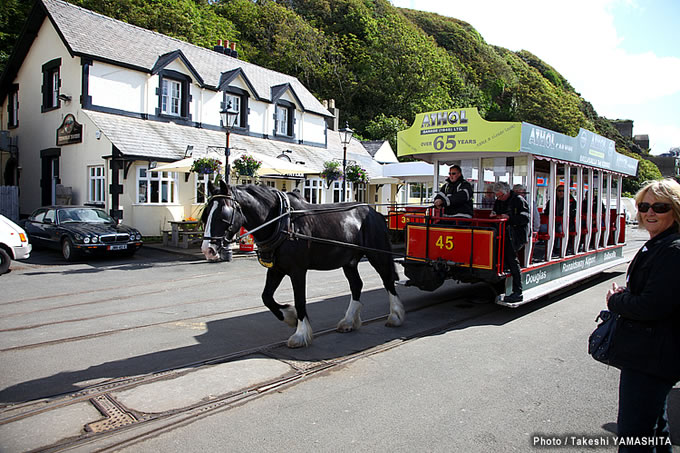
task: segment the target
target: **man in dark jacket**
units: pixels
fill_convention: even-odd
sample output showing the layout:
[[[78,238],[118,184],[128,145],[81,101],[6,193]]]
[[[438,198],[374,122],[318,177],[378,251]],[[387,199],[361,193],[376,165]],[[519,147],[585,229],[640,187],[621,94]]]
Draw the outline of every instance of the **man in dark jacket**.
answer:
[[[473,212],[473,204],[472,200],[473,194],[473,189],[470,183],[463,178],[461,167],[457,165],[450,166],[449,176],[435,197],[434,204],[436,208],[444,207],[444,214],[447,216],[467,218],[472,218]]]
[[[506,303],[515,303],[523,300],[521,275],[519,261],[516,253],[527,243],[529,235],[530,212],[526,200],[512,191],[507,183],[499,182],[493,185],[496,199],[491,217],[498,219],[506,219],[506,235],[504,259],[505,264],[510,270],[512,277],[512,294],[503,298]]]

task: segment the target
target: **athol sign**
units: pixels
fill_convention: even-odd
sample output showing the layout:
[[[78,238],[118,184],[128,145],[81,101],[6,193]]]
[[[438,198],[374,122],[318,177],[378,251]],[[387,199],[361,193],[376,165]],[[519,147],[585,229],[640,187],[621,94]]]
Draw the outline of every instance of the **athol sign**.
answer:
[[[67,114],[64,119],[61,125],[56,132],[56,145],[60,146],[82,142],[82,124],[78,124],[73,114]]]

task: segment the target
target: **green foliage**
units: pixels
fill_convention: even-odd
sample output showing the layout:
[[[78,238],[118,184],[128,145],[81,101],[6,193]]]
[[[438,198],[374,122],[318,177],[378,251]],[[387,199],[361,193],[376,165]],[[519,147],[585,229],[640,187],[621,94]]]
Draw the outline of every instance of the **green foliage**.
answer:
[[[220,173],[221,167],[221,163],[218,159],[206,157],[194,159],[190,171],[200,174],[205,174]]]
[[[247,154],[243,154],[233,162],[234,169],[239,175],[244,176],[254,176],[261,166],[262,162],[257,160],[253,157]]]
[[[341,113],[341,125],[347,120],[358,136],[388,140],[396,151],[396,132],[405,129],[418,113],[445,108],[477,107],[484,118],[497,121],[525,121],[574,136],[582,126],[615,140],[617,147],[643,154],[630,138],[621,136],[607,119],[599,116],[592,106],[580,96],[557,70],[528,51],[515,52],[488,44],[469,23],[436,14],[393,7],[387,0],[68,0],[75,4],[118,19],[211,49],[219,38],[236,41],[240,59],[297,77],[319,99],[335,99]],[[33,0],[5,0],[0,12],[0,66],[6,62]]]
[[[397,142],[397,133],[408,128],[409,126],[405,120],[401,118],[392,116],[388,117],[384,113],[380,113],[373,119],[369,121],[366,126],[366,132],[369,138],[373,140],[388,140],[393,150],[396,150]]]
[[[365,184],[369,182],[368,172],[358,164],[353,164],[346,167],[346,177],[348,182],[355,183],[360,183]]]
[[[31,0],[3,0],[0,9],[0,74],[3,72],[12,51],[14,45],[18,38],[32,6],[34,2]]]
[[[638,160],[638,176],[635,178],[623,178],[622,192],[635,195],[639,189],[643,186],[645,182],[652,180],[657,180],[664,179],[656,164],[643,158],[639,155],[624,148],[617,148],[618,152]]]
[[[325,178],[328,188],[335,181],[341,178],[342,172],[340,167],[340,163],[335,161],[325,161],[324,164],[324,168],[320,175],[324,180]]]

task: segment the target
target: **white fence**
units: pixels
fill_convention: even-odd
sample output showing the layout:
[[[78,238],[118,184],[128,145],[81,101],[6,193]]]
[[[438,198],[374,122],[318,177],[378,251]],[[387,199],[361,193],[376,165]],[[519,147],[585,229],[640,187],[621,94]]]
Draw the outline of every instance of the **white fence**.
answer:
[[[0,186],[0,214],[10,219],[15,222],[18,222],[19,218],[19,190],[18,186]]]

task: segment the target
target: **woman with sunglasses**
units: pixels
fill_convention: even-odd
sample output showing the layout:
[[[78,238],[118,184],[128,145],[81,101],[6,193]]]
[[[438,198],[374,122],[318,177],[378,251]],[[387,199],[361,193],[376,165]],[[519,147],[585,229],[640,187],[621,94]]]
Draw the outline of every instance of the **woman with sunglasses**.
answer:
[[[606,295],[609,311],[621,315],[623,322],[619,322],[615,340],[615,360],[621,370],[619,386],[618,436],[645,439],[655,439],[651,447],[649,443],[644,447],[620,445],[619,452],[641,451],[672,452],[666,411],[668,394],[680,377],[680,284],[678,272],[680,268],[680,184],[670,179],[650,182],[640,190],[636,196],[639,225],[649,233],[650,238],[638,252],[628,269],[626,287],[618,287],[615,282]]]

